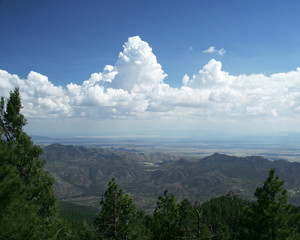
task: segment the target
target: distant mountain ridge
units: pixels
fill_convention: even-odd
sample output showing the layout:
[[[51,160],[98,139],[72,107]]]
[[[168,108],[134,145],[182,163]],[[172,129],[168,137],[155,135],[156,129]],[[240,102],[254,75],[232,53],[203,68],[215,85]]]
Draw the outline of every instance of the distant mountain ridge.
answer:
[[[203,201],[226,194],[231,191],[248,199],[254,199],[254,189],[266,179],[269,169],[276,168],[276,173],[285,183],[285,187],[288,191],[289,201],[296,205],[300,205],[300,163],[282,160],[270,161],[260,156],[242,157],[230,156],[217,153],[201,159],[180,159],[175,156],[161,153],[145,154],[123,149],[118,150],[68,145],[54,144],[44,147],[44,153],[42,157],[47,163],[46,168],[55,178],[55,190],[59,199],[92,206],[99,207],[99,201],[107,186],[109,180],[114,177],[121,188],[135,199],[138,206],[150,211],[155,205],[158,196],[162,194],[165,189],[174,194],[178,200],[188,197],[192,202],[196,197],[199,201]]]

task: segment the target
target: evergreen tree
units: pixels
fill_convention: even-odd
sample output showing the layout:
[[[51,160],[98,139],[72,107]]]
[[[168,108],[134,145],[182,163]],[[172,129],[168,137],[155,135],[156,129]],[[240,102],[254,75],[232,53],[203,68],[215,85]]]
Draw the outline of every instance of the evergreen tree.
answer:
[[[27,201],[24,193],[26,192],[26,186],[22,182],[17,172],[13,167],[9,166],[1,165],[0,172],[0,239],[36,239],[35,233],[39,231],[39,221],[36,211],[35,207],[32,203]]]
[[[140,218],[138,217],[138,213],[132,199],[128,194],[124,194],[122,189],[119,189],[116,183],[114,178],[108,183],[108,188],[105,192],[104,197],[101,201],[101,209],[96,218],[94,224],[99,237],[106,239],[144,239],[147,237],[143,234],[145,230]]]
[[[245,216],[245,208],[250,204],[249,201],[245,200],[238,196],[234,195],[230,196],[228,195],[212,199],[203,203],[200,207],[200,211],[202,212],[202,221],[208,225],[212,232],[216,235],[216,239],[228,239],[232,240],[237,239],[244,239],[240,235],[243,220]]]
[[[202,212],[197,203],[193,206],[192,206],[191,202],[187,199],[182,200],[178,205],[179,209],[179,235],[178,237],[186,239],[193,239],[197,240],[208,239],[215,237],[215,235],[211,233],[207,225],[203,220]]]
[[[10,95],[7,101],[2,97],[0,103],[0,202],[1,211],[0,218],[0,239],[56,239],[60,238],[67,239],[70,235],[68,226],[59,218],[57,205],[58,205],[56,197],[52,188],[53,180],[44,169],[44,162],[39,159],[39,156],[42,152],[41,148],[33,144],[29,136],[22,130],[27,121],[20,112],[22,108],[19,90],[17,87]]]
[[[39,157],[43,150],[38,146],[33,144],[30,137],[22,130],[26,123],[24,116],[20,113],[22,106],[18,87],[12,92],[10,92],[10,96],[6,104],[4,97],[1,98],[0,107],[0,131],[2,151],[6,153],[1,155],[1,164],[12,166],[16,168],[22,181],[28,189],[26,198],[37,206],[39,215],[43,217],[50,217],[57,212],[57,201],[54,193],[52,187],[54,181],[44,169],[44,161],[40,160]]]
[[[176,239],[178,235],[179,237],[179,209],[174,195],[168,193],[168,190],[165,190],[163,196],[158,196],[158,201],[154,212],[153,219],[153,239],[161,240],[164,239],[171,239],[169,240]]]
[[[178,204],[174,195],[168,193],[168,190],[165,190],[164,195],[159,197],[156,208],[154,212],[153,219],[153,239],[195,239],[199,240],[204,239],[210,239],[216,236],[211,233],[206,224],[202,222],[202,215],[201,211],[197,207],[197,205],[193,206],[189,200],[185,199]]]
[[[292,214],[292,206],[287,203],[287,191],[283,187],[284,182],[279,180],[279,176],[275,176],[275,170],[271,169],[268,177],[264,183],[262,187],[258,187],[256,190],[255,195],[257,198],[257,202],[253,203],[252,207],[249,212],[249,217],[247,238],[250,239],[273,240],[293,239],[294,232],[295,232],[299,216]]]
[[[198,233],[198,218],[196,210],[191,204],[189,200],[188,199],[184,199],[183,201],[178,204],[179,217],[179,221],[178,224],[180,237],[188,239],[192,239],[201,234],[200,225],[199,228],[199,234]]]

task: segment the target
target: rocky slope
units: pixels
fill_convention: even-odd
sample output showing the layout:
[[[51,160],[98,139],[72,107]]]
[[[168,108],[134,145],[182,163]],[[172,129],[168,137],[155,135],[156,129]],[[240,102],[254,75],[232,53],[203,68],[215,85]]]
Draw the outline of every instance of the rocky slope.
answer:
[[[44,153],[42,157],[47,161],[46,168],[55,178],[55,190],[59,199],[92,206],[99,207],[99,201],[107,186],[109,180],[114,177],[121,188],[122,188],[134,198],[138,206],[149,211],[154,207],[158,196],[166,189],[175,194],[177,199],[180,200],[186,197],[192,200],[204,201],[211,198],[226,194],[231,191],[248,199],[254,199],[254,189],[266,179],[269,169],[275,168],[276,172],[285,183],[285,187],[288,191],[290,202],[296,205],[300,205],[300,163],[292,163],[284,160],[270,161],[259,156],[245,157],[239,157],[215,154],[202,159],[180,159],[171,155],[159,153],[150,154],[98,148],[54,144],[44,148]]]

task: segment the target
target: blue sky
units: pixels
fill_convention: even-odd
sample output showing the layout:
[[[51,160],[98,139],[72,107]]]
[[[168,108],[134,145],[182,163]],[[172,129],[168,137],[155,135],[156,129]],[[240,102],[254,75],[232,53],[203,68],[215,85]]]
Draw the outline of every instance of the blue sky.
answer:
[[[192,128],[216,130],[228,129],[232,130],[239,126],[237,131],[243,131],[244,127],[258,132],[265,128],[264,124],[271,126],[267,131],[298,131],[298,80],[297,69],[300,65],[300,27],[299,1],[166,1],[113,1],[2,0],[0,4],[0,69],[7,73],[2,73],[1,95],[6,95],[10,86],[17,82],[24,97],[24,113],[32,123],[28,130],[35,134],[49,134],[38,130],[44,120],[55,129],[64,122],[69,127],[68,135],[84,121],[93,121],[92,127],[82,128],[82,133],[78,129],[76,134],[90,133],[111,134],[107,130],[111,125],[120,132],[132,131],[140,133],[145,126],[153,126],[157,132],[169,126],[168,122],[182,122],[180,129],[189,132]],[[159,64],[165,76],[158,74],[154,84],[167,84],[169,88],[151,84],[151,94],[131,89],[135,86],[128,77],[134,79],[137,73],[135,68],[130,72],[119,73],[121,68],[132,69],[124,63],[118,61],[120,52],[125,51],[123,46],[133,36],[139,36],[127,46],[129,52],[133,51],[130,44],[136,44],[158,60],[151,65],[158,71],[155,64]],[[83,81],[91,79],[91,74],[103,72],[105,65],[110,65],[115,68],[109,72],[118,72],[116,80],[98,80],[89,84],[93,86],[95,98],[86,98],[92,95],[91,88],[84,88]],[[100,86],[104,81],[106,85],[112,81],[112,89],[123,89],[123,92],[117,91],[108,92],[109,86],[103,86],[101,100],[95,86]],[[46,93],[42,86],[44,81],[42,76],[47,77],[47,81],[55,90]],[[185,85],[195,91],[186,90],[178,91],[183,87],[182,79],[187,74],[189,78]],[[206,77],[198,72],[209,64]],[[214,81],[214,87],[203,85],[205,81]],[[274,73],[290,75],[278,77],[271,77]],[[30,79],[37,79],[34,87],[29,84]],[[214,52],[204,52],[211,47],[216,47]],[[236,104],[241,96],[245,96],[240,105]],[[198,101],[192,102],[185,96],[190,96]],[[146,57],[134,55],[137,61]],[[181,96],[172,104],[173,96]],[[219,123],[224,115],[226,124]],[[292,91],[284,92],[280,91],[285,87]],[[12,74],[17,75],[19,80],[13,80]],[[182,115],[188,112],[187,118],[182,120]],[[134,105],[137,101],[137,94],[141,104]],[[269,93],[266,89],[279,89]],[[59,97],[52,93],[61,91]],[[218,53],[221,49],[225,50],[223,54]],[[281,85],[277,82],[288,81]],[[28,91],[34,88],[34,93]],[[75,83],[78,87],[70,86]],[[241,82],[248,83],[241,86]],[[104,98],[111,102],[104,102]],[[138,128],[132,127],[142,125]]]

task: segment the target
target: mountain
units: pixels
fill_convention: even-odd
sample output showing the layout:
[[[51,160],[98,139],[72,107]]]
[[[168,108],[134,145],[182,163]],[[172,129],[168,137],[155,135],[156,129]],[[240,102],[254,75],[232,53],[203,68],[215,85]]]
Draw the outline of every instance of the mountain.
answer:
[[[217,153],[201,159],[180,159],[175,156],[161,153],[145,154],[123,149],[116,150],[91,147],[54,144],[45,147],[42,158],[46,160],[46,168],[55,178],[55,190],[59,199],[85,205],[97,207],[110,179],[114,177],[120,187],[134,198],[137,206],[145,209],[150,212],[154,208],[158,196],[162,194],[165,189],[174,194],[178,200],[186,199],[203,201],[226,194],[230,191],[247,199],[254,199],[254,190],[267,178],[269,169],[276,168],[276,173],[285,183],[285,187],[288,191],[290,202],[296,205],[300,205],[300,163],[290,162],[283,160],[271,161],[259,156],[243,157],[230,156]]]

